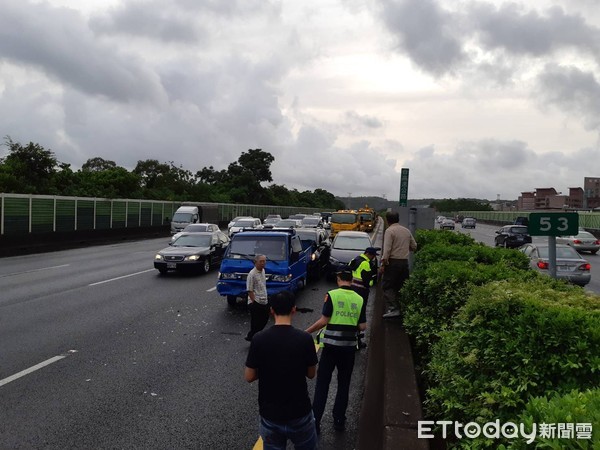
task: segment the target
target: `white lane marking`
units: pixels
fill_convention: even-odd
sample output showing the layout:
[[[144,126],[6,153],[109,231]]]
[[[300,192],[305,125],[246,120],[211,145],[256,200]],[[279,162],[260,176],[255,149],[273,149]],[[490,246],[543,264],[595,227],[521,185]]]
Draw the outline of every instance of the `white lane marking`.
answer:
[[[21,272],[17,272],[1,275],[0,274],[0,278],[18,275],[31,273],[38,272],[46,270],[50,270],[60,268],[67,267],[71,265],[69,264],[62,264],[64,265],[53,266],[42,268],[29,270]]]
[[[216,286],[211,288],[207,290],[205,291],[207,292],[211,292],[216,290]]]
[[[98,282],[89,284],[89,286],[93,286],[102,284],[118,280],[125,278],[130,277],[149,272],[156,270],[157,269],[148,269],[143,271],[130,274],[114,278]]]
[[[66,353],[49,359],[31,367],[6,378],[0,381],[0,387],[9,383],[15,380],[31,373],[51,364],[63,359],[72,354],[77,352],[77,350],[71,350]]]

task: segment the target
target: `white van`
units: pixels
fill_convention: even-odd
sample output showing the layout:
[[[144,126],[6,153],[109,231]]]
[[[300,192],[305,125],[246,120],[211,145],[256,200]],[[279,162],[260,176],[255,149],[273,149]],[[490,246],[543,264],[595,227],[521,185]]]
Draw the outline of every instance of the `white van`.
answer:
[[[199,207],[195,206],[180,206],[175,213],[171,221],[171,235],[182,231],[188,225],[192,223],[198,223],[200,215]]]

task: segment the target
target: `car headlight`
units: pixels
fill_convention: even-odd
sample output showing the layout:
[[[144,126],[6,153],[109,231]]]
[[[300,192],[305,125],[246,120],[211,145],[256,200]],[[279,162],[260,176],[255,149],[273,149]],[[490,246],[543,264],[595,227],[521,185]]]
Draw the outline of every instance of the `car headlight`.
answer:
[[[163,260],[163,256],[159,254],[156,254],[155,256],[155,260]]]
[[[222,279],[226,280],[227,279],[236,279],[236,274],[234,273],[219,273],[219,278]]]
[[[292,280],[292,274],[287,274],[289,275],[273,275],[271,276],[271,280],[277,282],[288,282]]]
[[[311,261],[313,261],[317,260],[318,257],[316,253],[312,253],[311,256]]]
[[[189,261],[196,261],[200,259],[200,256],[198,255],[192,255],[185,257],[184,260]]]

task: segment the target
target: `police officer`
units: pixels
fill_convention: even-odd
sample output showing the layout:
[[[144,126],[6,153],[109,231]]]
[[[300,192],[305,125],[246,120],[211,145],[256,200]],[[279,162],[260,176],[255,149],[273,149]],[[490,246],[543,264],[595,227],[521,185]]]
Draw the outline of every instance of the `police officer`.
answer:
[[[370,288],[375,284],[377,277],[377,261],[376,257],[378,254],[379,248],[371,247],[367,247],[363,253],[355,258],[350,262],[349,267],[352,271],[352,287],[363,299],[364,304],[367,304],[370,292]],[[365,348],[366,344],[362,340],[365,334],[359,331],[357,336],[358,338],[357,348]]]
[[[313,407],[317,430],[320,434],[320,422],[324,412],[333,371],[337,368],[338,372],[337,377],[338,381],[337,392],[333,409],[334,427],[337,431],[345,430],[346,412],[348,403],[350,383],[355,359],[355,350],[357,343],[357,329],[364,331],[366,327],[366,310],[362,297],[352,290],[352,274],[349,270],[337,273],[337,280],[338,288],[329,291],[326,295],[321,318],[305,330],[310,333],[325,327],[321,340],[323,347],[318,367]]]

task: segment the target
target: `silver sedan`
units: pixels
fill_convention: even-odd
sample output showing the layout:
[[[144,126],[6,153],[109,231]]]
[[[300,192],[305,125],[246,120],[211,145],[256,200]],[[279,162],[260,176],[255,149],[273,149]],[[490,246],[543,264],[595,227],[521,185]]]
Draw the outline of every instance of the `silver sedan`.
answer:
[[[572,236],[562,236],[556,238],[556,244],[564,244],[569,246],[573,248],[579,252],[584,251],[588,251],[595,255],[600,249],[600,241],[592,234],[586,231],[579,231],[578,235]]]
[[[591,281],[591,264],[586,260],[576,251],[572,248],[566,245],[556,245],[556,278],[565,280],[580,286],[585,286]],[[520,246],[519,250],[529,257],[531,268],[543,274],[549,275],[549,248],[547,244],[537,244],[531,243]]]

